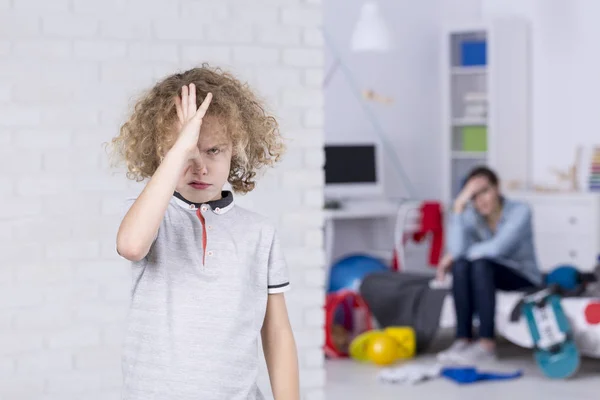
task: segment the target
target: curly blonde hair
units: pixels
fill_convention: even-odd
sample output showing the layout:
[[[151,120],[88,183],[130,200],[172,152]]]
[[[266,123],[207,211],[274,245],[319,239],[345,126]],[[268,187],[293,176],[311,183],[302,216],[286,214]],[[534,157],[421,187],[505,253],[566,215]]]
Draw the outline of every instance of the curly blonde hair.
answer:
[[[125,160],[127,167],[127,177],[132,180],[141,181],[152,176],[166,153],[175,142],[178,133],[174,131],[177,119],[175,98],[181,94],[181,87],[194,83],[196,87],[197,107],[209,92],[214,95],[205,118],[216,118],[223,126],[233,145],[233,152],[228,181],[236,193],[247,193],[254,189],[257,172],[264,166],[270,166],[279,161],[285,149],[276,119],[272,116],[268,115],[258,98],[250,89],[247,84],[241,82],[231,74],[205,64],[200,67],[169,76],[158,83],[136,102],[131,117],[120,127],[120,133],[111,143],[115,152]]]

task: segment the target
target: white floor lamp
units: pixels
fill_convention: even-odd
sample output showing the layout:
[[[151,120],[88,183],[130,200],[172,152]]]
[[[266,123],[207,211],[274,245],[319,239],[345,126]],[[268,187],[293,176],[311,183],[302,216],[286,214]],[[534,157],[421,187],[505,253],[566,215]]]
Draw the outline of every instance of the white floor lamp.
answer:
[[[377,1],[368,1],[363,4],[350,41],[350,48],[354,53],[373,52],[386,53],[392,49],[392,40],[391,33],[384,19]],[[401,163],[381,125],[371,110],[365,102],[365,98],[361,95],[361,91],[350,70],[343,62],[333,43],[324,29],[324,38],[334,57],[333,65],[325,75],[323,86],[325,89],[337,70],[341,69],[349,85],[366,115],[389,155],[402,179],[406,190],[412,199],[415,195],[414,188],[403,168]]]

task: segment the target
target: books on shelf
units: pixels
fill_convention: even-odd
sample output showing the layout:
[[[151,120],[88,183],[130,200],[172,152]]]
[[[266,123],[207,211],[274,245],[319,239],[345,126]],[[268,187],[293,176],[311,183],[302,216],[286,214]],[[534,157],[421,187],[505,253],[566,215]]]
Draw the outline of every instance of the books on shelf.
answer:
[[[481,92],[468,92],[463,96],[464,108],[464,114],[465,118],[482,119],[486,119],[488,112],[487,93]]]

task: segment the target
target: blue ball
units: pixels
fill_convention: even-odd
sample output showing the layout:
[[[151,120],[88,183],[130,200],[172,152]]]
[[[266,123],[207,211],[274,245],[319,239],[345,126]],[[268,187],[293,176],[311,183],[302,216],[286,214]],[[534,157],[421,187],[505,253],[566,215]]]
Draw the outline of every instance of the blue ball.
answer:
[[[578,270],[574,266],[568,265],[561,265],[550,272],[546,277],[546,284],[549,285],[556,284],[561,288],[565,290],[575,290],[580,283],[580,274]]]
[[[366,255],[359,254],[348,256],[338,261],[331,267],[328,293],[336,292],[343,289],[350,290],[357,292],[362,281],[366,275],[375,272],[385,271],[389,268],[376,258]]]

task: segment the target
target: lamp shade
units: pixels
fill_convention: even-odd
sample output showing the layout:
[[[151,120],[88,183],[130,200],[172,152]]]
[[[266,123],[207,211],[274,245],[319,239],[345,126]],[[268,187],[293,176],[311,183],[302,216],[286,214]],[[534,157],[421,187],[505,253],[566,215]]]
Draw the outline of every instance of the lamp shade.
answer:
[[[351,51],[358,52],[370,51],[375,52],[388,52],[391,48],[391,33],[386,24],[378,4],[374,1],[368,1],[363,4],[351,38]]]

